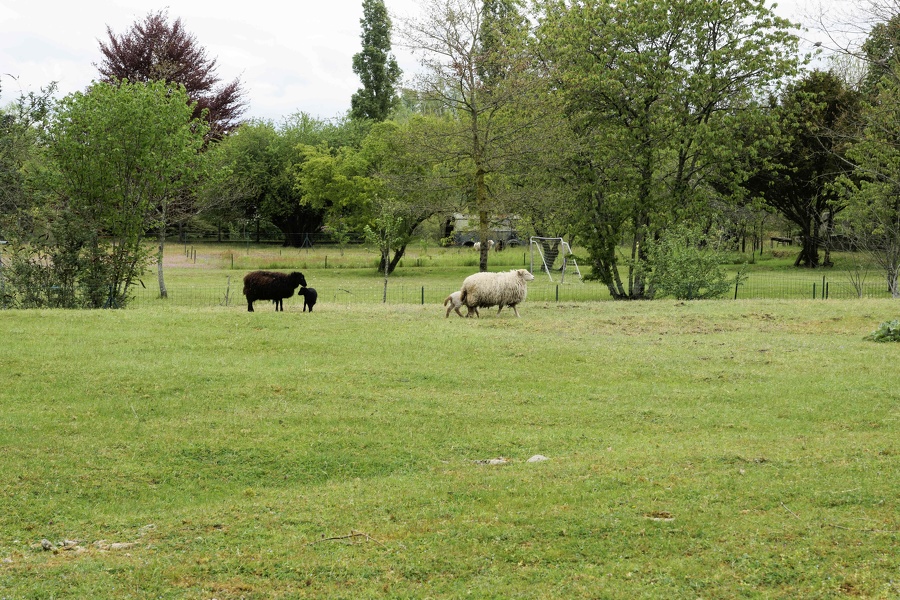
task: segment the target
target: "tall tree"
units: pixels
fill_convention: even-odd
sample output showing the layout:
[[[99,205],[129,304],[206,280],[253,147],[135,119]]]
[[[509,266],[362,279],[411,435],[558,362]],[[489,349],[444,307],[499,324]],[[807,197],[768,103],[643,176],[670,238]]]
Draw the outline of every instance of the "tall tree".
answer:
[[[180,18],[170,22],[166,11],[149,12],[143,20],[135,22],[128,31],[118,36],[108,25],[106,31],[108,40],[99,42],[102,59],[96,66],[103,80],[108,82],[127,80],[132,82],[163,81],[184,86],[193,108],[192,118],[205,118],[209,124],[209,137],[218,138],[236,128],[246,107],[244,92],[238,78],[221,85],[215,60],[208,57],[206,49],[185,28]]]
[[[438,105],[455,119],[455,126],[432,141],[443,148],[447,170],[460,182],[462,195],[469,199],[469,210],[477,216],[481,243],[480,270],[487,270],[489,229],[492,215],[503,211],[492,184],[508,170],[511,158],[523,150],[521,139],[542,115],[532,109],[536,91],[534,63],[527,46],[527,22],[519,13],[519,3],[514,0],[491,2],[486,6],[479,0],[424,0],[423,7],[424,18],[404,22],[403,34],[407,44],[419,52],[423,70],[417,78],[416,87],[427,102]]]
[[[0,108],[0,240],[28,234],[25,218],[30,204],[25,182],[26,164],[39,152],[39,135],[44,128],[51,114],[52,97],[56,89],[55,83],[37,93],[33,92],[22,94],[6,108]]]
[[[363,86],[351,98],[351,118],[385,121],[399,101],[396,88],[402,73],[391,51],[391,22],[383,0],[363,0],[363,17],[360,21],[361,26],[362,51],[354,55],[352,65],[354,72],[359,76]]]
[[[427,155],[427,147],[421,141],[432,136],[440,127],[441,118],[419,115],[403,123],[388,121],[374,125],[358,150],[346,147],[335,150],[323,146],[306,148],[304,160],[296,166],[297,187],[302,189],[307,202],[315,203],[326,211],[326,220],[333,230],[347,229],[362,234],[368,228],[373,231],[384,230],[386,212],[397,218],[391,221],[390,247],[380,257],[379,270],[388,274],[395,270],[416,230],[424,221],[436,214],[448,212],[449,188],[440,171],[440,161]]]
[[[108,302],[121,306],[127,301],[129,290],[143,270],[145,256],[144,233],[158,224],[158,207],[182,191],[197,174],[200,151],[207,128],[205,122],[191,119],[193,108],[184,89],[161,82],[144,83],[96,84],[87,92],[73,94],[63,99],[50,127],[49,153],[52,160],[52,189],[59,202],[61,220],[75,219],[79,227],[66,241],[75,253],[86,254],[86,271],[80,274],[90,292],[89,304],[97,308]]]
[[[206,50],[184,26],[180,18],[170,22],[166,11],[149,12],[142,21],[135,22],[125,34],[117,35],[107,25],[107,42],[99,42],[103,59],[97,67],[104,82],[145,82],[160,81],[183,87],[193,110],[191,119],[203,119],[207,124],[207,140],[217,140],[236,128],[245,109],[244,94],[238,79],[222,85],[216,72],[216,60],[208,57]],[[181,194],[170,196],[165,203],[159,206],[157,267],[160,296],[167,297],[163,268],[163,258],[168,225],[182,223],[195,214],[197,209],[192,191],[183,190]]]
[[[860,249],[869,255],[885,274],[888,288],[894,298],[900,297],[900,61],[893,59],[880,77],[867,92],[861,111],[861,133],[846,153],[856,167],[853,178],[844,177],[848,206],[840,221],[842,229]]]
[[[746,187],[761,197],[764,203],[798,228],[802,245],[794,266],[820,267],[819,247],[823,245],[837,215],[844,209],[845,205],[835,185],[838,179],[852,171],[852,165],[845,157],[858,115],[860,99],[859,94],[846,88],[840,78],[829,72],[813,71],[787,89],[775,113],[788,142],[773,155],[766,158],[764,167],[748,179]],[[830,260],[826,250],[825,266],[830,266]]]
[[[797,39],[789,33],[789,23],[775,16],[762,0],[679,0],[664,3],[647,0],[584,1],[547,3],[539,32],[542,47],[575,132],[583,140],[575,163],[581,171],[582,235],[591,257],[593,275],[605,282],[614,298],[642,298],[652,294],[639,270],[633,269],[642,257],[646,238],[656,236],[675,218],[696,218],[695,212],[711,197],[710,180],[734,168],[736,157],[747,150],[742,132],[760,112],[752,110],[756,97],[773,92],[774,85],[797,70]],[[624,283],[619,276],[617,247],[623,240],[631,240],[628,280]]]

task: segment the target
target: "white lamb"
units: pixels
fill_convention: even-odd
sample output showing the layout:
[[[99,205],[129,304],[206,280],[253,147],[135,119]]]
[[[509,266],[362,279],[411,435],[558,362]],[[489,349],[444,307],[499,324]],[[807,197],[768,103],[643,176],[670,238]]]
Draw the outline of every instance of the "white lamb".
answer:
[[[499,305],[498,313],[506,306],[510,306],[514,310],[516,317],[520,316],[517,310],[517,305],[525,300],[527,293],[527,282],[536,279],[527,269],[520,269],[507,272],[494,273],[484,272],[476,273],[466,278],[462,283],[460,301],[470,309]]]
[[[447,308],[445,317],[449,317],[450,312],[453,310],[461,317],[468,316],[473,312],[479,317],[477,307],[472,308],[467,307],[467,315],[463,315],[460,310],[463,305],[461,299],[461,291],[455,291],[446,298],[443,303]]]
[[[495,243],[494,240],[489,239],[487,243],[488,248],[489,252],[493,247]],[[480,251],[481,243],[476,241],[473,245],[473,249],[476,251]]]

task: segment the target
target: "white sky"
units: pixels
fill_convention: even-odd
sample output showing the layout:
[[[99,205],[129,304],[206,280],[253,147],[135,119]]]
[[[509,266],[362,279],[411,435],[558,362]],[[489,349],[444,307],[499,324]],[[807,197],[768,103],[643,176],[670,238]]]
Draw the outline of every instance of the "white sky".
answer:
[[[100,63],[99,40],[106,40],[106,25],[120,35],[152,11],[168,8],[170,20],[180,17],[186,28],[216,61],[221,82],[241,78],[250,105],[244,116],[278,120],[300,110],[321,118],[333,118],[348,111],[351,96],[361,85],[351,66],[352,56],[361,49],[360,32],[363,0],[214,0],[165,0],[160,5],[140,0],[73,0],[49,3],[44,0],[0,0],[0,103],[8,103],[21,92],[36,91],[52,81],[58,82],[60,95],[82,90],[98,75],[94,63]],[[836,4],[844,0],[781,0],[776,12],[795,21],[803,21],[804,9],[813,3]],[[420,8],[416,0],[384,0],[391,15],[414,16]],[[395,34],[393,51],[406,75],[416,70],[416,60],[400,47]],[[807,37],[818,39],[813,31]]]

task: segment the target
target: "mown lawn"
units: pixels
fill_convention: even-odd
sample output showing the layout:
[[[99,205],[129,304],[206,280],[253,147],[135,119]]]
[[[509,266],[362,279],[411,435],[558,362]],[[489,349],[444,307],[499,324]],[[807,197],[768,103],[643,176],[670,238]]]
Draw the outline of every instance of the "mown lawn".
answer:
[[[521,317],[485,310],[481,319],[445,318],[441,305],[328,304],[304,315],[294,303],[283,313],[216,308],[153,307],[113,311],[0,311],[0,598],[383,598],[819,598],[900,596],[900,385],[898,344],[877,344],[862,339],[882,322],[897,317],[897,303],[889,300],[524,303]],[[503,456],[505,465],[482,464]],[[539,453],[550,460],[526,462]]]

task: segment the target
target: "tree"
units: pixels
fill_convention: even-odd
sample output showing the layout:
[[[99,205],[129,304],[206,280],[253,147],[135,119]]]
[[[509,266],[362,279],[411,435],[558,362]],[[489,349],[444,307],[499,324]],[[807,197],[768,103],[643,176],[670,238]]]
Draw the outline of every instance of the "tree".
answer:
[[[403,218],[397,214],[396,206],[391,200],[376,198],[378,212],[373,224],[365,226],[364,230],[366,241],[374,246],[380,254],[381,258],[380,262],[383,266],[384,279],[383,294],[383,303],[386,303],[388,281],[390,272],[388,267],[391,249],[397,244],[398,238],[402,236],[402,224]]]
[[[870,98],[863,103],[862,114],[863,128],[859,139],[847,150],[847,155],[856,165],[853,178],[843,177],[848,206],[841,220],[842,231],[881,268],[885,275],[888,288],[894,298],[900,297],[900,65],[894,63],[894,71],[882,77],[876,85]]]
[[[6,108],[0,108],[0,240],[15,236],[27,235],[27,213],[30,203],[26,189],[26,165],[39,151],[40,142],[39,138],[45,127],[51,113],[53,96],[57,85],[52,84],[38,93],[32,92],[22,94]]]
[[[183,86],[194,109],[191,117],[197,119],[202,117],[209,123],[208,134],[209,138],[220,138],[237,127],[246,105],[239,78],[222,85],[216,71],[216,60],[208,57],[206,51],[185,28],[180,18],[170,23],[166,11],[149,12],[142,21],[135,22],[125,34],[117,35],[107,26],[108,41],[99,43],[103,59],[97,67],[104,82],[127,80],[131,82],[163,81]]]
[[[159,223],[158,207],[177,194],[197,175],[199,155],[207,129],[204,122],[191,118],[194,110],[183,87],[160,82],[134,83],[124,81],[114,85],[98,82],[86,92],[69,95],[62,100],[50,127],[51,191],[58,200],[56,217],[67,233],[57,242],[68,246],[65,251],[85,257],[77,277],[86,285],[90,306],[125,305],[131,287],[144,269],[147,252],[143,241],[145,232]]]
[[[391,22],[384,4],[383,0],[363,0],[363,17],[360,21],[362,28],[362,51],[353,56],[352,70],[360,77],[363,86],[351,98],[351,117],[358,119],[370,119],[376,121],[384,121],[398,102],[396,87],[402,72],[391,52]]]
[[[229,170],[231,175],[223,184],[222,193],[229,194],[236,190],[237,194],[233,195],[234,211],[240,213],[245,222],[271,222],[284,234],[284,246],[300,247],[309,241],[306,234],[319,231],[323,224],[327,207],[316,198],[309,196],[304,188],[297,186],[296,171],[309,156],[308,148],[327,148],[358,147],[367,129],[366,123],[347,120],[333,122],[314,118],[304,113],[297,113],[286,118],[278,124],[265,120],[251,121],[220,142],[221,148],[218,156],[221,165]]]
[[[646,0],[590,1],[546,4],[538,34],[541,48],[575,134],[581,139],[580,149],[573,157],[573,170],[579,173],[578,195],[581,206],[581,237],[591,257],[592,275],[605,283],[614,298],[644,298],[648,292],[643,274],[635,268],[643,257],[646,240],[656,236],[675,219],[696,220],[713,197],[713,183],[731,171],[733,183],[739,182],[738,157],[756,149],[745,145],[745,131],[766,114],[757,109],[759,97],[773,92],[779,82],[797,70],[797,39],[789,33],[789,23],[775,16],[760,0],[713,1],[681,0],[663,3]],[[626,240],[631,242],[627,282],[620,279],[617,249]]]
[[[748,179],[746,187],[760,196],[766,205],[780,214],[798,228],[802,246],[794,265],[812,268],[820,266],[819,247],[824,244],[836,217],[845,206],[834,183],[853,168],[844,155],[858,115],[860,98],[858,94],[846,88],[840,78],[830,72],[812,71],[786,91],[775,113],[787,141],[774,155],[766,158],[766,163],[760,171]],[[831,266],[826,246],[825,266]]]
[[[487,270],[490,216],[503,210],[491,185],[509,169],[511,158],[525,149],[520,142],[530,129],[543,115],[532,107],[537,90],[534,61],[527,47],[527,22],[518,12],[519,3],[513,0],[499,0],[483,5],[481,0],[426,0],[423,4],[424,19],[405,21],[403,31],[407,44],[420,53],[423,71],[417,78],[416,87],[427,103],[439,106],[453,120],[454,126],[429,142],[443,154],[447,173],[457,181],[461,194],[468,199],[469,207],[478,217],[481,246],[480,270]]]
[[[117,35],[107,26],[108,43],[99,42],[103,61],[97,67],[104,81],[114,83],[123,81],[138,82],[160,81],[183,86],[187,93],[188,101],[193,107],[192,119],[203,119],[207,124],[207,140],[217,140],[235,129],[245,108],[244,94],[238,78],[222,86],[216,72],[216,61],[208,57],[206,51],[185,28],[180,18],[170,23],[166,11],[150,12],[142,21],[135,22],[125,34]],[[196,213],[195,196],[190,190],[183,190],[181,194],[172,194],[163,205],[159,205],[157,266],[160,297],[167,297],[163,268],[163,258],[168,226],[173,223],[182,223]]]
[[[397,219],[391,241],[390,253],[382,254],[378,269],[389,274],[395,270],[416,230],[425,220],[438,213],[447,211],[447,184],[437,172],[436,161],[423,151],[422,139],[431,137],[441,119],[423,116],[417,116],[403,123],[387,121],[374,125],[358,150],[351,148],[305,147],[303,160],[296,165],[297,186],[303,190],[306,201],[324,208],[328,225],[334,231],[351,230],[363,234],[367,227],[374,231],[379,230],[378,220],[383,219],[386,206]]]
[[[867,71],[863,83],[863,90],[870,94],[878,94],[877,87],[882,78],[893,76],[895,66],[900,59],[900,14],[883,15],[882,11],[875,9],[875,17],[881,16],[884,20],[873,25],[861,47],[861,54],[867,65]]]

